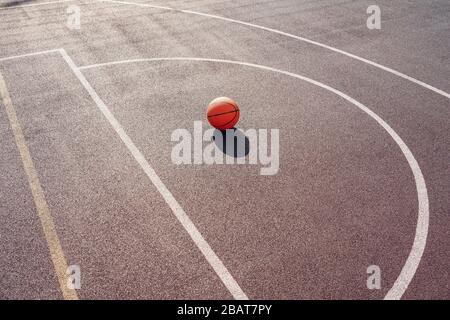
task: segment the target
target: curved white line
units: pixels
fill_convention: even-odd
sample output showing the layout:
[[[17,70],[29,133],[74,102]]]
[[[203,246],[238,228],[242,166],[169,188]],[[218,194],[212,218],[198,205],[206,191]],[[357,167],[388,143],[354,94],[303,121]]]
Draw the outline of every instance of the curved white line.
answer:
[[[393,139],[400,148],[406,159],[412,171],[415,181],[418,199],[418,217],[414,241],[410,253],[400,274],[384,299],[389,300],[400,299],[408,287],[414,276],[417,269],[426,246],[428,232],[429,218],[429,203],[427,190],[424,178],[418,163],[409,148],[396,132],[380,117],[364,105],[346,94],[332,87],[304,76],[274,68],[251,63],[237,61],[216,59],[178,57],[173,57],[171,58],[160,58],[140,59],[126,60],[96,64],[80,67],[78,68],[82,70],[115,65],[143,62],[170,61],[192,61],[203,62],[224,63],[245,66],[273,72],[285,75],[302,80],[322,88],[337,95],[351,103],[373,118],[378,124],[382,126]]]
[[[169,7],[123,1],[109,0],[96,0],[102,2],[107,2],[144,7],[148,7],[158,9],[174,11],[178,12],[198,15],[230,22],[247,26],[274,33],[298,40],[314,45],[333,51],[378,68],[414,83],[441,95],[450,99],[450,94],[444,91],[412,77],[393,69],[372,61],[322,43],[275,29],[262,26],[238,20],[215,15],[209,14],[188,10],[177,9]],[[0,10],[4,10],[28,7],[55,4],[68,2],[72,2],[74,0],[64,0],[60,1],[44,2],[34,4],[22,5],[0,8]]]
[[[109,0],[98,0],[96,1],[115,3],[126,5],[131,5],[172,11],[197,15],[221,20],[267,31],[305,42],[314,45],[327,49],[346,56],[378,68],[414,83],[441,95],[450,99],[450,94],[444,91],[412,77],[393,69],[372,61],[322,43],[275,29],[262,26],[242,21],[211,14],[204,13],[188,10],[177,9],[164,6],[160,6],[143,3],[136,3],[127,1]]]

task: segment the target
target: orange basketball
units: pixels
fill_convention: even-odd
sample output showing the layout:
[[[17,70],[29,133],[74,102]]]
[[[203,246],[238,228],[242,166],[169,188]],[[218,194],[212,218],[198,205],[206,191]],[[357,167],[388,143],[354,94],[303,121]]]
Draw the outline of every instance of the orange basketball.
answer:
[[[238,105],[232,99],[225,97],[221,97],[213,100],[209,105],[207,111],[207,115],[209,123],[214,127],[219,130],[223,130],[232,129],[236,125],[239,120],[240,115],[240,111]]]

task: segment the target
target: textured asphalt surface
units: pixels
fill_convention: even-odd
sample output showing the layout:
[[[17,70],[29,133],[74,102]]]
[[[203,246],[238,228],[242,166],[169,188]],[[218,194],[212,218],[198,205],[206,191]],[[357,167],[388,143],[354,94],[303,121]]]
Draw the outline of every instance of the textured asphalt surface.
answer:
[[[89,81],[246,294],[252,299],[383,299],[402,270],[413,244],[418,215],[418,202],[413,173],[399,147],[383,128],[365,113],[337,95],[299,79],[256,68],[213,62],[153,61],[92,68],[81,71]],[[60,54],[56,52],[0,62],[0,69],[19,119],[68,263],[81,266],[82,280],[80,299],[228,299],[232,297],[163,199],[107,121]],[[422,171],[428,189],[430,220],[425,252],[403,299],[450,299],[450,101],[446,97],[387,72],[332,51],[263,30],[193,14],[107,2],[80,1],[32,6],[37,1],[0,1],[0,58],[63,47],[78,66],[141,58],[195,57],[244,61],[296,73],[326,84],[363,103],[391,126],[410,148]],[[406,1],[376,0],[382,11],[382,30],[368,30],[366,9],[374,1],[287,1],[145,1],[147,3],[217,15],[261,25],[318,41],[397,70],[448,93],[450,89],[450,3],[446,0]],[[0,299],[62,299],[61,292],[5,108],[0,104]],[[171,132],[184,128],[193,131],[194,121],[202,121],[204,129],[209,128],[205,115],[207,103],[218,96],[229,96],[238,102],[242,111],[238,129],[280,129],[280,170],[276,176],[259,176],[260,165],[174,165],[171,160]],[[378,264],[382,273],[381,290],[368,290],[366,268]],[[81,8],[81,30],[67,28],[67,8],[75,3]]]

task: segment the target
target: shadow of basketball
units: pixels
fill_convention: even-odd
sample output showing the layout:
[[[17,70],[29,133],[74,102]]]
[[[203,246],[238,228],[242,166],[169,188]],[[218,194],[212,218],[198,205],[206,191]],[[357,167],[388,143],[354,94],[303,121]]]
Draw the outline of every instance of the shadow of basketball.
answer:
[[[214,130],[213,139],[218,149],[223,153],[229,156],[236,158],[240,158],[244,157],[248,155],[250,151],[250,142],[247,136],[242,132],[244,131],[235,128],[224,131],[218,130]]]

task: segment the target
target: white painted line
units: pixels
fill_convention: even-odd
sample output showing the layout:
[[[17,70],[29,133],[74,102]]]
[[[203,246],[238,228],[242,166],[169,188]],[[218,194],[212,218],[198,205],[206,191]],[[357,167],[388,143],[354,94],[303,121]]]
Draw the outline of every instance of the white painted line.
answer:
[[[25,54],[12,56],[1,58],[0,57],[0,62],[11,60],[28,57],[33,56],[46,54],[51,53],[59,53],[60,49],[53,49],[51,50],[42,51],[31,53]]]
[[[385,297],[385,299],[400,299],[408,287],[415,274],[422,257],[426,244],[428,232],[429,220],[429,203],[427,189],[423,175],[417,161],[408,147],[396,132],[380,117],[363,104],[342,92],[332,87],[304,76],[266,66],[238,61],[215,59],[175,57],[169,58],[157,58],[126,60],[96,64],[87,66],[79,67],[80,70],[123,64],[145,62],[168,61],[190,61],[203,62],[224,63],[245,66],[273,72],[302,80],[322,88],[337,95],[351,103],[374,119],[393,139],[399,147],[406,159],[412,171],[415,181],[417,191],[418,203],[418,217],[413,246],[400,274],[392,287]]]
[[[22,8],[31,7],[48,5],[62,3],[71,2],[75,0],[62,0],[60,1],[42,2],[32,4],[16,5],[8,7],[0,7],[0,10],[5,10]]]
[[[248,298],[222,262],[198,230],[184,210],[161,180],[144,156],[139,150],[118,121],[111,112],[86,79],[79,69],[63,48],[60,51],[63,57],[79,80],[85,88],[98,107],[138,163],[172,210],[174,214],[218,276],[235,299],[242,300],[248,300]]]
[[[314,45],[327,49],[346,56],[378,68],[421,86],[450,99],[450,94],[444,91],[434,87],[424,82],[393,69],[372,61],[322,43],[288,33],[278,30],[242,21],[220,16],[209,14],[188,10],[177,9],[169,7],[153,5],[144,3],[136,3],[127,1],[107,0],[96,0],[102,2],[106,2],[144,7],[174,11],[182,13],[192,14],[225,21],[263,30],[281,35],[298,40]]]

